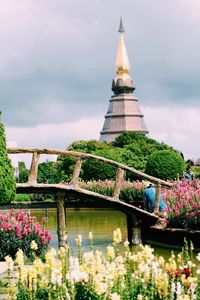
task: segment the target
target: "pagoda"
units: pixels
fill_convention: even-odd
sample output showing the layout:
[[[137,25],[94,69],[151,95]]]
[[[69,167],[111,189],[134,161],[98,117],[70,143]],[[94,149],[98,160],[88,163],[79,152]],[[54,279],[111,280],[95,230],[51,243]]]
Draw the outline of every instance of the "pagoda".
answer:
[[[105,141],[110,142],[114,141],[117,136],[122,133],[129,131],[142,133],[147,135],[148,131],[144,122],[143,115],[141,112],[138,102],[138,100],[133,93],[135,89],[135,84],[129,73],[130,69],[130,66],[125,44],[124,37],[124,29],[122,19],[120,19],[120,24],[118,32],[120,33],[120,37],[116,61],[116,74],[115,78],[112,83],[112,90],[114,93],[109,102],[108,110],[105,116],[105,119],[102,131],[100,133],[100,141]]]

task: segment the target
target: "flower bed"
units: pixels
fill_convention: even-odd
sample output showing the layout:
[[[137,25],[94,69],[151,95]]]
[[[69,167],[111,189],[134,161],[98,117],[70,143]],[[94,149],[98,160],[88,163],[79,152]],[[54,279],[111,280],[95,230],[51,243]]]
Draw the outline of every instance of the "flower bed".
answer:
[[[168,207],[168,227],[178,228],[182,228],[192,230],[200,230],[200,180],[195,180],[191,181],[185,180],[174,184],[173,188],[169,190],[165,189],[162,194],[163,198],[166,202]]]
[[[124,242],[124,254],[121,254],[118,247],[121,242],[121,232],[119,228],[114,232],[113,239],[113,244],[108,246],[105,254],[98,250],[93,250],[92,239],[92,233],[89,234],[90,244],[90,251],[83,253],[81,246],[82,239],[80,235],[76,239],[78,249],[78,253],[77,257],[72,256],[69,248],[61,248],[57,253],[53,248],[45,255],[46,261],[44,262],[37,258],[29,268],[24,267],[23,251],[19,250],[16,260],[18,276],[18,281],[10,285],[8,292],[9,294],[8,299],[25,299],[29,300],[34,299],[82,300],[86,299],[97,300],[120,300],[135,299],[139,300],[150,299],[154,300],[169,299],[185,300],[194,299],[200,299],[200,281],[199,277],[200,271],[200,253],[197,257],[197,264],[194,263],[193,258],[192,245],[189,249],[187,243],[182,252],[177,256],[172,255],[167,261],[162,257],[156,257],[152,248],[140,245],[136,252],[130,252],[127,241]],[[10,261],[10,269],[14,266]]]
[[[132,181],[126,181],[124,180],[122,184],[122,188],[120,194],[120,199],[122,199],[127,202],[134,202],[139,199],[142,200],[143,194],[143,186],[142,182],[138,181],[130,182]],[[107,196],[111,196],[113,195],[115,182],[111,180],[107,180],[103,181],[99,180],[98,181],[94,181],[82,182],[79,183],[79,186],[85,189],[93,191]]]
[[[200,230],[200,180],[194,180],[192,181],[185,180],[178,182],[174,182],[172,189],[162,189],[162,196],[168,207],[168,227],[185,229],[192,230]],[[144,187],[142,182],[136,181],[137,182],[124,181],[122,189],[120,193],[120,198],[127,202],[132,203],[139,200],[142,201],[143,197],[143,191]],[[99,181],[81,182],[80,187],[108,196],[112,196],[114,189],[114,182],[109,180],[104,181]]]
[[[18,250],[18,249],[22,249],[24,253],[28,259],[33,260],[35,256],[44,256],[48,248],[49,243],[51,239],[51,235],[45,228],[45,223],[46,221],[44,217],[40,226],[40,223],[36,222],[36,218],[33,216],[31,216],[23,211],[15,210],[11,209],[9,213],[5,214],[0,214],[0,260],[2,260],[8,255],[14,258]]]

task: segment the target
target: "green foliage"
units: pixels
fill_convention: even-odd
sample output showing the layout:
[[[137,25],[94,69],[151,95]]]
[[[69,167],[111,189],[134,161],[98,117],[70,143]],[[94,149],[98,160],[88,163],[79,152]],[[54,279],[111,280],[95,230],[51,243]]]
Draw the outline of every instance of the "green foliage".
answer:
[[[195,178],[200,179],[200,166],[192,166],[191,168]]]
[[[78,141],[74,142],[68,146],[67,150],[74,151],[76,151],[88,153],[93,153],[98,150],[112,149],[110,148],[112,148],[111,144],[110,144],[106,142],[99,142],[95,140],[91,140],[87,141]]]
[[[178,177],[177,176],[178,174],[182,174],[184,170],[185,166],[184,162],[182,158],[179,154],[174,151],[170,150],[163,150],[161,151],[156,151],[152,153],[147,162],[146,168],[145,171],[146,173],[155,177],[157,177],[164,180],[173,180]]]
[[[147,161],[150,155],[154,152],[160,150],[168,150],[173,148],[149,138],[143,134],[132,132],[126,132],[119,135],[116,139],[116,141],[112,143],[100,142],[94,140],[88,141],[79,141],[75,142],[68,146],[67,150],[83,152],[103,157],[119,162],[143,172],[144,172],[146,167]],[[84,181],[93,180],[97,180],[114,179],[116,174],[116,168],[108,164],[90,159],[86,159],[83,163],[80,176]],[[66,182],[71,180],[76,160],[75,158],[71,157],[59,156],[57,160],[57,172],[61,175],[60,180]],[[125,175],[126,179],[135,180],[139,178],[130,173],[126,173]]]
[[[0,204],[6,204],[11,202],[14,198],[16,190],[16,185],[14,175],[14,169],[11,164],[11,162],[8,156],[7,151],[5,133],[4,127],[2,123],[0,123]]]
[[[132,132],[125,132],[121,134],[115,139],[115,141],[113,143],[114,146],[123,148],[124,146],[132,144],[133,142],[137,142],[137,143],[147,137],[143,134]]]
[[[23,161],[19,161],[18,163],[19,171],[19,181],[20,183],[24,183],[27,182],[28,178],[29,171],[28,170],[26,167],[25,163]]]
[[[76,159],[74,157],[66,156],[59,156],[56,163],[57,173],[58,173],[60,177],[60,181],[65,182],[69,182],[71,180],[74,169],[75,163],[76,163]]]
[[[47,162],[40,163],[38,167],[38,177],[37,179],[38,183],[47,183],[51,184],[58,183],[60,180],[60,176],[58,172],[57,171],[57,167],[55,162],[49,161],[45,161]]]
[[[27,202],[31,200],[31,195],[27,194],[16,194],[14,198],[14,202]]]
[[[94,300],[98,300],[102,298],[98,296],[92,289],[90,290],[86,287],[80,283],[77,283],[76,285],[76,289],[75,300],[89,300],[87,299]]]
[[[107,163],[91,159],[86,159],[83,165],[83,170],[82,179],[88,181],[86,180],[90,180],[94,179],[97,180],[114,179],[116,175],[116,167],[113,166]],[[121,162],[120,153],[117,151],[113,149],[108,149],[110,150],[96,150],[94,154],[105,158]]]

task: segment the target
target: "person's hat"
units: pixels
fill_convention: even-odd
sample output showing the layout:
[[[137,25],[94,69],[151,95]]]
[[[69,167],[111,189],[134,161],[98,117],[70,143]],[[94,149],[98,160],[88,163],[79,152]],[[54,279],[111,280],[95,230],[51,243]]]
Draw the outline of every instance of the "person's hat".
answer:
[[[150,186],[154,186],[153,183],[149,182],[150,181],[143,180],[142,182],[144,187],[146,188]]]

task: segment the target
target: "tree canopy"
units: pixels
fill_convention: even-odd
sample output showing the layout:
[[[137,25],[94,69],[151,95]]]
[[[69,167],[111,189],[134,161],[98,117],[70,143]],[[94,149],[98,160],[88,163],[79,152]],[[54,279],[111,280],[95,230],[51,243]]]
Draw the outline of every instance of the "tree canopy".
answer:
[[[2,204],[6,204],[11,202],[14,198],[16,190],[16,184],[14,174],[14,169],[12,166],[11,161],[8,156],[6,144],[6,140],[5,133],[4,125],[0,122],[0,203]]]
[[[147,162],[151,154],[157,151],[169,150],[176,153],[176,150],[169,146],[163,143],[160,143],[148,137],[143,134],[132,132],[124,132],[117,137],[115,141],[111,143],[103,142],[99,142],[95,140],[85,141],[80,141],[74,142],[67,147],[67,150],[72,150],[77,151],[84,152],[114,160],[134,168],[145,173]],[[116,171],[114,167],[105,163],[91,160],[88,159],[84,161],[81,174],[81,178],[84,180],[95,180],[114,179]],[[74,168],[75,160],[74,158],[60,156],[57,161],[58,167],[62,174],[62,179],[65,181],[69,181]],[[126,177],[132,179],[136,179],[130,174],[126,174]]]

